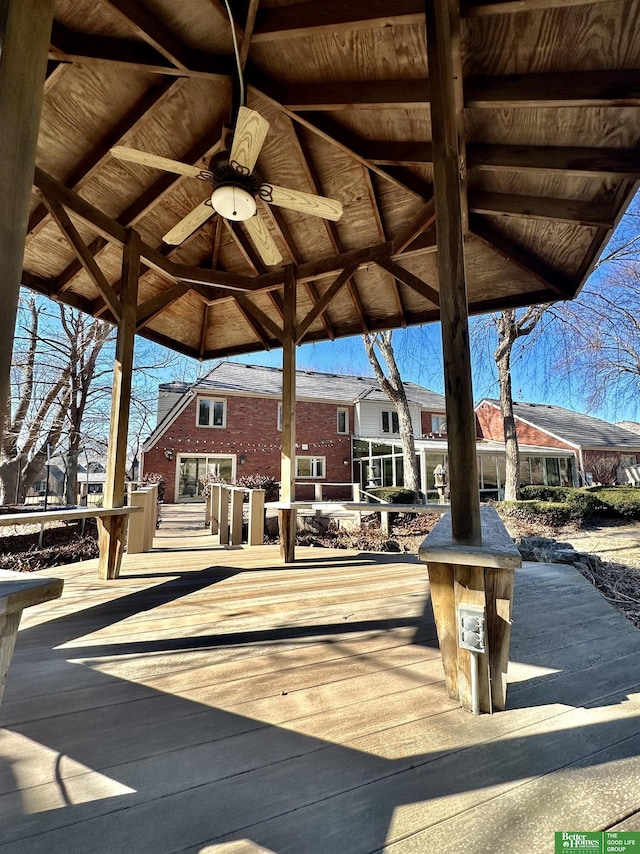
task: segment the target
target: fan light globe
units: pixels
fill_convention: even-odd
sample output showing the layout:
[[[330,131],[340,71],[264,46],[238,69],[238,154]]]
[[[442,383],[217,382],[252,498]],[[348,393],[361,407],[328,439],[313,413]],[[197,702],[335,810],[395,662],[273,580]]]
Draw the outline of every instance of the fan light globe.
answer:
[[[256,201],[254,197],[244,188],[232,185],[226,185],[215,188],[211,196],[211,203],[214,210],[226,219],[237,221],[243,221],[248,219],[255,215],[257,210]]]

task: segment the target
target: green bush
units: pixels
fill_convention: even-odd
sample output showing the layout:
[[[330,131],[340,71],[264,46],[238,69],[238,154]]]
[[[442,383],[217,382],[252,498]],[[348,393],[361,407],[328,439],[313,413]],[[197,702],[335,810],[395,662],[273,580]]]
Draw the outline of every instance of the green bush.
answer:
[[[412,490],[400,487],[377,487],[366,490],[371,494],[375,496],[385,503],[402,504],[413,504],[415,501],[415,495]]]
[[[569,518],[574,521],[585,523],[599,509],[600,503],[597,497],[591,492],[579,488],[527,485],[522,488],[521,493],[523,500],[550,503],[566,504],[569,511]]]
[[[503,515],[529,522],[539,522],[550,527],[559,527],[566,524],[571,519],[571,507],[565,502],[559,502],[527,500],[523,501],[503,501],[497,505]]]
[[[640,519],[640,489],[629,487],[601,487],[590,490],[589,494],[593,496],[600,506],[599,509],[606,514],[609,515],[632,519]]]

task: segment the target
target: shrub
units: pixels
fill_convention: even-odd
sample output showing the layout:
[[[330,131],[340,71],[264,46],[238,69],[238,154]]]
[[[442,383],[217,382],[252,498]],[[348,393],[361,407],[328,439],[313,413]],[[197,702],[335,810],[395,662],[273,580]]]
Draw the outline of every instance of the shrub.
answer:
[[[605,487],[592,490],[589,492],[599,504],[602,511],[608,515],[610,515],[633,519],[640,519],[640,490],[632,487]]]
[[[498,506],[503,515],[528,522],[538,522],[551,527],[560,527],[568,522],[571,517],[571,509],[566,502],[559,502],[527,500],[523,501],[501,501]]]
[[[569,518],[574,521],[586,522],[599,507],[600,503],[593,493],[580,488],[527,485],[522,488],[521,493],[523,500],[541,502],[566,504],[569,510]]]
[[[145,473],[142,478],[142,483],[149,485],[158,484],[158,502],[163,502],[165,495],[165,481],[164,476],[160,473],[151,472],[149,473]]]
[[[400,487],[377,487],[366,490],[371,494],[375,496],[385,503],[400,504],[413,504],[415,501],[415,495],[412,490]]]
[[[279,498],[279,483],[274,477],[257,474],[250,475],[243,475],[236,479],[237,484],[245,487],[249,489],[261,489],[265,490],[265,502],[277,501]]]

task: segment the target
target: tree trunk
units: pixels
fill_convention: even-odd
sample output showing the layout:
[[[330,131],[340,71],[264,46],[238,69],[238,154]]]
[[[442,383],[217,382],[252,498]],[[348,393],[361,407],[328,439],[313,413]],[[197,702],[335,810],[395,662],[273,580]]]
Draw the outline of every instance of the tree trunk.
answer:
[[[501,414],[503,418],[506,461],[505,500],[518,500],[520,493],[520,459],[513,405],[510,360],[510,348],[496,359],[498,374]]]

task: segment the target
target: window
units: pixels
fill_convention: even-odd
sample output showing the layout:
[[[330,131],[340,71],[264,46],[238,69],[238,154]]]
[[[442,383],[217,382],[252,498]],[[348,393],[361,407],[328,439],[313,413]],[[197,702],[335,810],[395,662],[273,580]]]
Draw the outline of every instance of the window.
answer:
[[[325,457],[302,457],[296,456],[296,477],[301,478],[325,478]]]
[[[344,408],[337,408],[337,433],[342,434],[347,434],[349,431],[349,417],[348,410]]]
[[[399,428],[398,415],[395,410],[387,411],[382,411],[382,433],[399,433]]]
[[[446,416],[442,415],[431,415],[432,433],[446,434],[447,430],[446,425]]]
[[[209,398],[199,398],[197,410],[197,425],[203,427],[226,427],[226,401]]]
[[[283,408],[282,403],[279,403],[277,413],[277,431],[280,432],[282,431],[283,419]]]
[[[624,467],[634,465],[636,464],[636,454],[621,454],[621,466]]]

